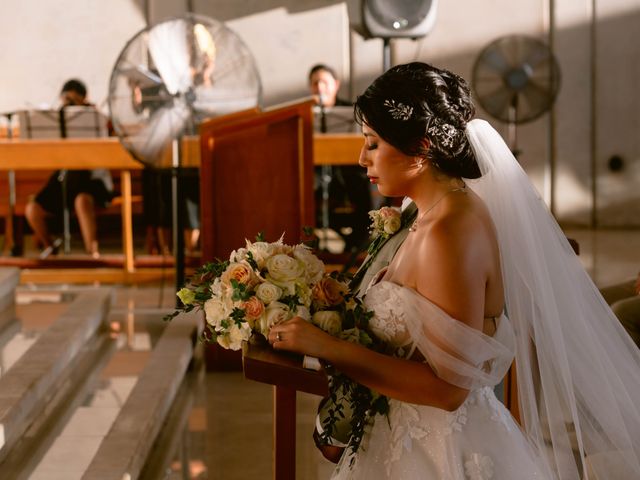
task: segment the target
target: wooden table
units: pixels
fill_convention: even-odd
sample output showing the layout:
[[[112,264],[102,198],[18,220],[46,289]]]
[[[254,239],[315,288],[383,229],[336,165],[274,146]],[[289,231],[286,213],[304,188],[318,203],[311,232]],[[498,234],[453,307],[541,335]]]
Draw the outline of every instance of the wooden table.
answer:
[[[323,396],[328,395],[328,384],[326,374],[322,371],[313,371],[302,368],[302,356],[274,351],[268,344],[257,344],[244,343],[243,348],[243,369],[245,378],[273,385],[274,395],[274,450],[273,479],[278,480],[291,480],[295,478],[296,416],[296,390]]]
[[[102,138],[72,139],[0,139],[0,170],[10,171],[23,170],[91,169],[102,168],[121,171],[121,207],[123,236],[124,272],[134,272],[132,212],[131,171],[142,169],[143,165],[132,157],[115,137]],[[354,134],[317,134],[314,136],[313,155],[315,165],[338,165],[357,164],[363,142],[362,136]],[[198,167],[200,163],[200,145],[198,136],[190,136],[183,139],[181,165],[185,167]],[[171,150],[167,148],[159,165],[171,167]]]

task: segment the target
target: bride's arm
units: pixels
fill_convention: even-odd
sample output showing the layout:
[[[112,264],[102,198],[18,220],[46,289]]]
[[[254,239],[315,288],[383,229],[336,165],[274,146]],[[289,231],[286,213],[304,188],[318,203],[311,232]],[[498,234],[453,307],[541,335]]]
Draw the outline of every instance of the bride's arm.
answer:
[[[463,403],[469,391],[454,386],[437,377],[428,364],[416,361],[397,358],[375,352],[362,346],[332,337],[303,319],[298,317],[278,326],[282,340],[274,342],[274,348],[289,350],[322,358],[333,364],[338,369],[357,381],[386,396],[411,403],[428,405],[452,411]],[[270,334],[270,341],[275,341],[275,334]]]
[[[439,378],[428,364],[384,355],[355,344],[336,339],[300,318],[275,326],[269,337],[275,348],[290,350],[323,358],[357,381],[389,397],[412,403],[429,405],[448,410],[455,410],[465,399],[469,391],[453,385]],[[454,219],[434,226],[414,256],[417,274],[415,278],[418,291],[453,317],[475,328],[482,329],[486,277],[487,252],[477,226],[465,221],[461,222]],[[282,341],[275,341],[278,331]]]

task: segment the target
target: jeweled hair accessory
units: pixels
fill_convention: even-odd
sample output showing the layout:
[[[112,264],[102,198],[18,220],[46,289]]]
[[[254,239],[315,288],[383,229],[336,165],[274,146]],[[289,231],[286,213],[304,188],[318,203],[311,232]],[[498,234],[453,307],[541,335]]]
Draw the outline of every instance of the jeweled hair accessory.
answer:
[[[453,146],[453,143],[456,138],[461,132],[453,126],[446,123],[442,124],[436,123],[427,129],[427,134],[436,137],[441,145],[445,147],[449,147]]]
[[[413,107],[404,104],[396,101],[392,99],[388,99],[383,102],[383,104],[387,109],[392,118],[396,120],[406,121],[410,119],[413,112]]]

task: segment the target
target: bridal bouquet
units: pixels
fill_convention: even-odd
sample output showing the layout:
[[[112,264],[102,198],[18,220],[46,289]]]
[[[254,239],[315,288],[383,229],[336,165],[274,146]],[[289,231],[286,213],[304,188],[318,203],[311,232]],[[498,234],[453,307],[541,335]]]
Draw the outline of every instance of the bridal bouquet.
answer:
[[[208,263],[199,268],[184,287],[176,293],[184,305],[164,319],[170,320],[180,313],[198,309],[203,310],[206,323],[201,338],[205,343],[216,343],[226,349],[237,350],[254,335],[267,337],[272,326],[297,316],[311,322],[331,335],[381,351],[385,346],[368,330],[368,322],[372,315],[350,291],[346,280],[336,273],[326,274],[324,264],[305,244],[287,245],[280,240],[268,243],[259,236],[255,242],[246,241],[246,246],[232,252],[228,260]],[[388,407],[386,399],[327,365],[326,370],[330,377],[330,394],[336,400],[347,398],[346,413],[340,407],[330,412],[323,423],[324,434],[329,440],[339,424],[349,416],[352,434],[352,448],[357,449],[370,417],[376,413],[387,413]],[[338,406],[346,403],[337,401]]]

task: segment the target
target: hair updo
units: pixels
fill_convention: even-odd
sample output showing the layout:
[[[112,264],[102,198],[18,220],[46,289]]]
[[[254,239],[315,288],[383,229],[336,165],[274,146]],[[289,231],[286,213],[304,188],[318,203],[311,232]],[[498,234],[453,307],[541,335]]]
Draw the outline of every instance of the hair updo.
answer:
[[[481,173],[465,132],[466,125],[476,114],[467,82],[455,74],[418,61],[393,67],[376,79],[356,101],[354,111],[358,123],[365,123],[387,142],[407,155],[426,157],[438,170],[452,177],[479,178]],[[424,144],[425,137],[428,141],[428,148]]]

